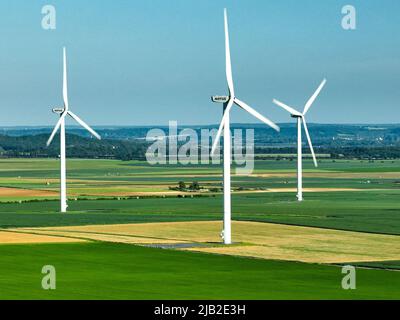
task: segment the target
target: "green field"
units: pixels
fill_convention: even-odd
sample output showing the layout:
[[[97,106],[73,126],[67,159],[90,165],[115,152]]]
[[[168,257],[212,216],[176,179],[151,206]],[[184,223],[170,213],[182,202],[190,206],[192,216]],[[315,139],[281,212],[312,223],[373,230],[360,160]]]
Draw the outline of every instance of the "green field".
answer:
[[[106,160],[68,160],[69,193],[70,197],[96,198],[101,194],[106,197],[121,193],[125,191],[134,192],[167,192],[169,187],[177,185],[178,181],[189,183],[194,180],[199,181],[202,187],[207,188],[221,187],[221,165],[159,166],[151,166],[146,163],[134,161],[129,162]],[[304,165],[305,176],[304,187],[309,188],[350,188],[366,190],[370,189],[395,190],[400,190],[400,161],[378,161],[374,162],[360,161],[337,161],[323,160],[317,169],[313,167],[312,162],[305,160]],[[0,172],[0,186],[25,190],[58,191],[59,164],[57,160],[39,160],[35,159],[19,160],[2,160]],[[282,188],[296,188],[295,162],[271,160],[267,161],[255,161],[254,176],[233,176],[233,188],[255,189]],[[57,195],[38,197],[32,197],[26,196],[1,196],[1,202],[40,198],[55,199]]]
[[[400,273],[375,270],[358,270],[358,290],[348,291],[341,289],[341,273],[338,267],[286,262],[249,259],[146,248],[120,244],[94,243],[88,244],[27,245],[23,246],[0,246],[1,260],[0,299],[295,299],[311,299],[315,298],[332,299],[400,299]],[[57,289],[53,291],[43,291],[40,286],[42,277],[41,271],[42,265],[53,264],[57,271]]]
[[[0,245],[0,299],[63,299],[70,298],[171,299],[222,298],[256,299],[400,299],[400,272],[387,270],[399,270],[399,261],[361,263],[357,273],[357,290],[345,291],[340,288],[341,269],[334,266],[242,258],[139,247],[130,245],[95,242],[72,244]],[[0,186],[8,194],[0,197],[0,228],[62,226],[156,222],[222,220],[222,195],[218,192],[186,193],[184,198],[171,193],[169,189],[181,181],[188,183],[197,180],[204,189],[221,187],[221,166],[150,166],[142,162],[128,162],[104,160],[68,160],[69,195],[69,213],[65,215],[58,213],[57,195],[31,196],[25,192],[58,192],[58,160],[9,159],[0,161]],[[305,201],[297,204],[294,192],[268,192],[268,189],[296,188],[295,161],[256,161],[254,174],[250,176],[233,176],[234,191],[232,202],[234,220],[267,222],[374,233],[400,235],[400,161],[334,161],[324,159],[316,170],[309,161],[305,161],[304,188],[318,188],[318,192],[305,193]],[[45,263],[57,266],[57,290],[48,293],[40,288],[41,268]],[[335,188],[355,189],[351,191],[329,190]],[[24,194],[7,195],[23,189]]]
[[[233,196],[233,218],[237,220],[260,221],[320,227],[347,230],[392,234],[400,234],[399,200],[400,192],[367,191],[367,192],[348,192],[312,193],[306,195],[306,200],[300,204],[293,200],[294,195],[288,193],[238,194]],[[17,227],[104,224],[144,222],[215,220],[221,219],[222,197],[218,195],[214,197],[186,198],[149,198],[122,200],[91,200],[73,201],[69,203],[71,211],[67,216],[57,213],[59,203],[55,201],[15,204],[4,204],[0,206],[0,224],[1,228]]]

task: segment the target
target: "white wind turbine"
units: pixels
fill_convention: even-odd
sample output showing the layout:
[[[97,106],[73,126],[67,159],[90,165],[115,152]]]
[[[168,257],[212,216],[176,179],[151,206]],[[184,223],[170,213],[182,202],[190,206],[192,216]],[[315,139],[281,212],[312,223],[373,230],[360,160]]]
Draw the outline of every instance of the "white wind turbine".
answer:
[[[302,129],[301,124],[303,123],[304,128],[312,155],[315,167],[319,166],[318,165],[311,140],[306,121],[305,116],[325,85],[326,83],[326,79],[324,79],[318,88],[305,105],[303,113],[302,113],[287,105],[275,99],[272,101],[277,105],[281,107],[290,113],[292,117],[297,119],[298,143],[297,141],[298,155],[298,163],[297,174],[298,182],[297,193],[297,197],[298,201],[303,201],[302,175]]]
[[[66,156],[65,133],[65,119],[67,115],[68,115],[78,122],[81,126],[88,130],[93,136],[100,140],[101,136],[92,129],[83,121],[79,117],[69,110],[68,95],[67,76],[67,63],[66,50],[67,49],[63,48],[63,94],[64,108],[56,108],[52,110],[55,113],[59,114],[60,118],[57,123],[52,133],[47,142],[47,146],[49,146],[53,140],[56,133],[60,128],[60,167],[61,171],[60,186],[60,192],[61,212],[65,213],[67,210],[66,179]]]
[[[211,150],[211,154],[213,155],[219,143],[223,131],[224,141],[223,154],[224,172],[223,170],[224,207],[224,220],[223,239],[225,244],[232,244],[231,231],[231,150],[230,112],[233,105],[235,104],[252,115],[277,131],[280,130],[278,126],[268,119],[243,102],[236,98],[234,88],[231,63],[229,34],[228,25],[227,11],[225,8],[224,11],[225,41],[226,57],[226,75],[229,92],[229,96],[218,96],[212,97],[213,102],[224,103],[222,120]]]

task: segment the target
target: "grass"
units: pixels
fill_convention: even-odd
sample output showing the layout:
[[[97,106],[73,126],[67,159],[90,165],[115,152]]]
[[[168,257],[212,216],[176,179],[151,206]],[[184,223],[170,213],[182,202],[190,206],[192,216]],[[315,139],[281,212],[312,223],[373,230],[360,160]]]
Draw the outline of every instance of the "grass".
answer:
[[[336,192],[326,193],[313,193],[305,194],[305,200],[302,204],[294,200],[294,194],[288,193],[236,194],[232,200],[234,220],[268,222],[346,230],[400,235],[400,213],[398,203],[400,192],[395,191]],[[55,201],[0,205],[0,227],[4,228],[19,227],[54,226],[154,222],[220,220],[222,212],[222,196],[198,198],[158,198],[122,200],[101,200],[69,201],[71,212],[63,216],[58,211],[59,203]]]
[[[288,262],[259,260],[148,248],[129,245],[104,243],[87,243],[83,244],[31,245],[0,245],[0,271],[0,299],[400,299],[400,273],[376,270],[357,270],[357,290],[347,291],[341,289],[342,270],[337,267]],[[54,265],[57,273],[57,289],[53,291],[41,290],[42,270],[43,265]]]
[[[222,171],[220,165],[184,165],[150,166],[145,162],[131,161],[127,162],[112,160],[88,160],[68,159],[69,194],[73,196],[86,195],[117,195],[127,189],[131,192],[168,192],[169,186],[176,186],[180,180],[190,183],[194,180],[199,181],[204,187],[209,188],[221,187],[221,177]],[[335,161],[323,160],[318,168],[314,168],[310,160],[304,160],[305,177],[303,186],[311,188],[335,188],[339,187],[361,189],[400,189],[399,179],[400,161],[369,162],[365,161]],[[48,159],[4,159],[0,161],[1,167],[0,187],[4,187],[58,191],[59,164],[58,160]],[[295,162],[288,161],[256,160],[254,174],[252,177],[233,176],[233,187],[254,188],[279,188],[296,187]],[[13,201],[16,197],[6,197],[2,196],[0,201]],[[266,174],[275,176],[261,176]],[[48,196],[49,200],[55,197]],[[362,174],[355,177],[354,174]]]

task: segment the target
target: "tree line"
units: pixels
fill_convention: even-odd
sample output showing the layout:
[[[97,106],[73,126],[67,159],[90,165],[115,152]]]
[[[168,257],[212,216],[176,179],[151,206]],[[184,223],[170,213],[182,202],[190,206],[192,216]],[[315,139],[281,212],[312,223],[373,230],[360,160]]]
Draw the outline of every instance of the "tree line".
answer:
[[[92,158],[126,160],[146,160],[146,152],[150,144],[144,140],[124,140],[110,139],[98,140],[84,137],[73,134],[67,134],[67,145],[66,145],[68,157],[77,158]],[[46,148],[46,142],[49,136],[48,134],[40,134],[36,135],[16,136],[0,135],[0,156],[4,158],[50,158],[59,156],[59,135],[55,138],[52,145]],[[316,146],[315,151],[318,154],[324,154],[333,159],[389,159],[400,159],[400,146],[396,145],[377,146],[365,145],[358,146],[356,145],[336,146]],[[285,158],[295,158],[297,151],[296,146],[279,148],[257,147],[253,150],[257,159],[268,159],[275,158],[279,160]],[[307,154],[307,147],[303,150]]]
[[[131,160],[144,160],[148,144],[144,142],[138,141],[106,140],[98,140],[75,135],[67,134],[66,138],[67,142],[66,146],[68,157],[75,158],[97,158],[108,159]],[[58,157],[60,148],[59,139],[59,135],[56,136],[52,144],[46,148],[46,143],[49,136],[44,134],[39,135],[13,137],[4,135],[0,135],[0,156],[5,157],[43,158]]]

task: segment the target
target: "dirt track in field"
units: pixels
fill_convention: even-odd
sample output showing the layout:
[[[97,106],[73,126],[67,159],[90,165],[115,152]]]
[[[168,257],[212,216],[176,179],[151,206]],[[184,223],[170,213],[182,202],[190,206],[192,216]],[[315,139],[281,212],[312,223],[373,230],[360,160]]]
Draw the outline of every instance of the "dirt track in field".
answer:
[[[188,193],[176,191],[151,191],[147,192],[137,191],[113,191],[111,188],[108,190],[105,187],[104,189],[108,191],[105,191],[92,192],[90,191],[85,191],[85,189],[80,189],[79,192],[71,192],[71,195],[79,196],[80,195],[101,196],[116,197],[120,196],[121,197],[134,197],[157,196],[169,196],[188,195]],[[201,194],[199,193],[190,193],[190,195]]]
[[[190,222],[133,224],[88,226],[49,228],[31,228],[17,229],[37,234],[67,237],[71,236],[91,240],[140,244],[159,244],[204,243],[207,247],[196,247],[183,249],[193,251],[268,259],[286,260],[316,263],[335,263],[396,260],[400,260],[400,236],[383,235],[294,226],[253,222],[242,222],[234,221],[232,226],[233,238],[237,243],[232,246],[219,246],[220,240],[219,236],[222,226],[221,222]]]
[[[303,188],[303,192],[311,192],[309,193],[318,192],[332,192],[351,191],[367,191],[372,189],[365,189],[345,188]],[[295,188],[272,188],[270,189],[269,189],[265,192],[283,192],[281,193],[288,192],[297,192],[297,189]]]
[[[325,172],[303,172],[303,177],[308,178],[313,178],[346,179],[359,179],[363,180],[372,179],[400,179],[400,172],[342,172],[338,171],[338,172],[327,171]],[[295,178],[297,174],[295,172],[291,173],[256,173],[249,175],[253,177],[266,178]]]
[[[53,196],[57,196],[58,194],[57,192],[41,190],[22,189],[16,188],[12,188],[0,187],[0,196],[5,197],[38,197]]]
[[[104,188],[108,191],[98,191],[94,192],[90,191],[87,191],[83,188],[76,192],[72,192],[69,194],[76,196],[82,195],[99,196],[111,196],[116,197],[120,196],[122,197],[126,196],[133,197],[158,196],[174,196],[183,195],[188,197],[198,195],[221,194],[221,192],[210,193],[206,192],[191,192],[171,191],[167,190],[163,191],[120,191],[113,191],[111,187],[110,189]],[[359,192],[370,191],[383,190],[381,189],[367,189],[345,188],[303,188],[304,193],[333,192]],[[270,188],[265,190],[255,190],[233,191],[233,193],[237,194],[260,193],[280,193],[278,192],[284,193],[297,192],[297,188]]]

